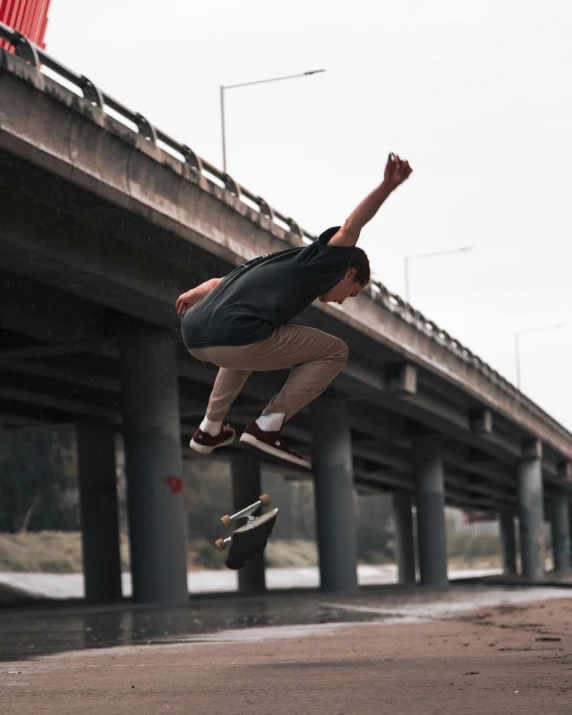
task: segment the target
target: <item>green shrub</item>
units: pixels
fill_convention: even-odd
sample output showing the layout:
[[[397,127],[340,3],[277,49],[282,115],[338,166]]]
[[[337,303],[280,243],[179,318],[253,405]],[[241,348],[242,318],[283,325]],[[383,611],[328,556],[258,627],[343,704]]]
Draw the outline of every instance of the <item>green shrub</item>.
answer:
[[[200,566],[206,569],[220,569],[224,564],[224,555],[220,553],[213,543],[205,539],[194,539],[189,542],[189,557],[190,565]]]
[[[501,547],[499,538],[495,535],[486,534],[474,535],[458,533],[448,535],[448,556],[451,558],[458,558],[469,562],[476,558],[496,556],[501,553]]]
[[[277,568],[293,568],[312,567],[317,566],[318,561],[317,554],[317,546],[314,541],[302,539],[272,539],[268,543],[265,553],[267,566]]]
[[[0,533],[0,572],[59,573],[80,573],[82,569],[82,548],[80,532],[47,531],[33,532],[12,534],[8,533]],[[122,535],[121,542],[121,562],[123,571],[127,571],[129,567],[129,559],[128,540],[126,535]]]

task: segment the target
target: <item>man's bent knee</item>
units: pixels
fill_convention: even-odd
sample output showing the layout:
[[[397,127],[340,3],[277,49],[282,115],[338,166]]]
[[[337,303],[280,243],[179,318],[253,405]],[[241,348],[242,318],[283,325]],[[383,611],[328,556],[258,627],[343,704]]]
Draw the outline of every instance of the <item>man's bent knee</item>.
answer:
[[[342,364],[342,365],[346,363],[349,355],[349,349],[346,343],[340,339],[336,339],[334,346],[334,350],[333,357]]]

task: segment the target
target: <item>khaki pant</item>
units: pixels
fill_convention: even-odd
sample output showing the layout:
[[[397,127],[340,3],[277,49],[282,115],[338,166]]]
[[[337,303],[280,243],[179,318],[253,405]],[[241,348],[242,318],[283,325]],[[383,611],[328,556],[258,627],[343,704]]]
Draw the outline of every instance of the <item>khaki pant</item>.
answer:
[[[345,365],[348,355],[348,347],[342,340],[314,328],[292,325],[287,325],[279,328],[269,337],[259,342],[243,346],[231,346],[191,349],[190,353],[199,360],[213,363],[220,368],[210,397],[206,415],[211,421],[222,421],[251,373],[255,371],[266,371],[293,368],[282,390],[273,397],[263,413],[285,413],[287,420],[322,393]]]

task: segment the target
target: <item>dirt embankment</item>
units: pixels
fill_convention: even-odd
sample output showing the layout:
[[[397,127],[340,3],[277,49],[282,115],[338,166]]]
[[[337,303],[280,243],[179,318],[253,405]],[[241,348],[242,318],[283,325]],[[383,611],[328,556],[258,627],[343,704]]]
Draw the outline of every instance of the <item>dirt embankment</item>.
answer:
[[[57,573],[82,573],[82,545],[80,532],[43,531],[12,534],[8,533],[0,533],[0,572]],[[274,567],[304,567],[317,565],[317,552],[315,542],[301,539],[284,540],[277,539],[270,541],[266,554],[267,565]],[[188,540],[188,571],[204,569],[223,568],[224,559],[213,543],[203,539]],[[121,539],[121,559],[123,571],[129,571],[129,544],[127,534],[122,534]]]
[[[8,533],[0,533],[0,572],[55,573],[82,573],[81,532],[43,531],[12,534]],[[269,542],[266,552],[266,565],[275,568],[300,568],[316,566],[318,562],[316,541],[304,539],[273,539]],[[213,543],[205,539],[189,539],[188,544],[188,571],[223,568],[224,559]],[[449,566],[464,569],[473,569],[501,568],[501,558],[497,555],[487,556],[465,557],[462,550],[449,555]],[[122,534],[121,539],[121,559],[123,571],[129,571],[129,544],[127,534]],[[392,563],[386,559],[375,559],[359,562],[373,564]]]

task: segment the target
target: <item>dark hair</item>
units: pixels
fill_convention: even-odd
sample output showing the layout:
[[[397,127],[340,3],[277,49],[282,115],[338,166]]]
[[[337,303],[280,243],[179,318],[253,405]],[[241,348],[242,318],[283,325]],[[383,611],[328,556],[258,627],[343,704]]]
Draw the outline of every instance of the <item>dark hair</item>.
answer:
[[[360,247],[353,247],[351,254],[349,268],[356,268],[356,274],[354,278],[354,282],[358,282],[364,287],[366,287],[370,281],[371,275],[369,260],[367,254]]]

